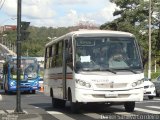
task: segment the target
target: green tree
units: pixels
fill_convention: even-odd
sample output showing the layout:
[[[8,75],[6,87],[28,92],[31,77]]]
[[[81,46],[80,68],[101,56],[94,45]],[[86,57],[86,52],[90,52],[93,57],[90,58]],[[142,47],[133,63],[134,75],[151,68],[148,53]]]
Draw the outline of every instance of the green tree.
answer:
[[[117,8],[113,14],[113,15],[118,17],[118,18],[110,22],[101,25],[100,29],[109,29],[123,31],[129,32],[134,34],[136,37],[140,45],[144,52],[143,53],[143,62],[145,65],[148,61],[148,26],[149,8],[149,1],[141,0],[110,0],[111,2],[116,4],[119,8],[118,10]],[[157,39],[158,35],[157,28],[159,28],[159,9],[160,9],[159,5],[160,1],[158,0],[152,0],[152,55],[155,55],[157,51],[158,46],[157,45],[157,41],[160,45],[160,43]]]

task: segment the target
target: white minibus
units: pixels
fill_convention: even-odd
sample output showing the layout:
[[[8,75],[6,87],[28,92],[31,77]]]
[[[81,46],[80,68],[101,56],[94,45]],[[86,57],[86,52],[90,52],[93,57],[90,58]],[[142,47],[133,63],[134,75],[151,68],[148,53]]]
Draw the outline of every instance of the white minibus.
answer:
[[[104,104],[114,105],[115,104],[123,104],[126,111],[130,112],[134,111],[136,101],[143,101],[143,88],[144,74],[141,55],[140,49],[137,43],[136,39],[134,35],[130,33],[118,31],[100,30],[82,30],[78,31],[71,32],[60,37],[54,39],[45,45],[45,52],[44,75],[44,94],[52,97],[52,103],[53,107],[63,107],[66,101],[70,101],[71,107],[71,111],[74,113],[79,112],[81,104],[85,103]]]

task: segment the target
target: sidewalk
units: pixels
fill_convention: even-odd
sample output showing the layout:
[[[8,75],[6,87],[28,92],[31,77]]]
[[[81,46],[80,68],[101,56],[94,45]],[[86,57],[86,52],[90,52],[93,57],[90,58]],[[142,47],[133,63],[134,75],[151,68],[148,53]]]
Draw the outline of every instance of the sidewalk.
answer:
[[[0,101],[2,101],[2,97],[0,93]]]

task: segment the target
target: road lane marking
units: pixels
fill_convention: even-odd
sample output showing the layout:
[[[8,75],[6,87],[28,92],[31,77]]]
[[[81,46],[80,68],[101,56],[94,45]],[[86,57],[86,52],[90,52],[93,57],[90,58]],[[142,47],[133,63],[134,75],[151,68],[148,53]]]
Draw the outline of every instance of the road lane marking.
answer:
[[[117,115],[121,115],[128,116],[128,115],[132,116],[136,116],[137,115],[127,112],[112,112]]]
[[[47,113],[52,114],[59,114],[57,115],[64,114],[62,112],[54,111],[46,111]]]
[[[156,98],[155,98],[152,100],[160,101],[160,99]]]
[[[47,113],[60,120],[76,120],[66,115],[61,112],[55,111],[46,111]]]
[[[139,104],[140,103],[150,103],[154,102],[155,103],[160,102],[160,101],[143,101],[139,102],[135,102]]]
[[[96,113],[84,113],[83,115],[90,117],[91,118],[98,119],[102,118],[100,117],[102,116]]]
[[[133,110],[138,111],[147,113],[156,114],[160,114],[160,111],[149,110],[147,109],[140,108],[136,108]]]
[[[145,107],[153,108],[160,109],[160,107],[156,106],[147,106]]]

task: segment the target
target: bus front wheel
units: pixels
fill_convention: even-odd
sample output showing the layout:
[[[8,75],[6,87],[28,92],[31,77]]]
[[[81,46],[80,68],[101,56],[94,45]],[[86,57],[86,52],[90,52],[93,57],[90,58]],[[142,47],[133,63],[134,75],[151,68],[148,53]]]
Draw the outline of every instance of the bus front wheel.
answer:
[[[36,92],[36,90],[32,90],[32,94],[35,94]]]
[[[125,102],[124,105],[126,111],[129,112],[133,112],[135,107],[135,102]]]
[[[80,103],[76,102],[72,102],[72,97],[71,92],[69,95],[70,107],[72,113],[79,113],[80,107]]]

